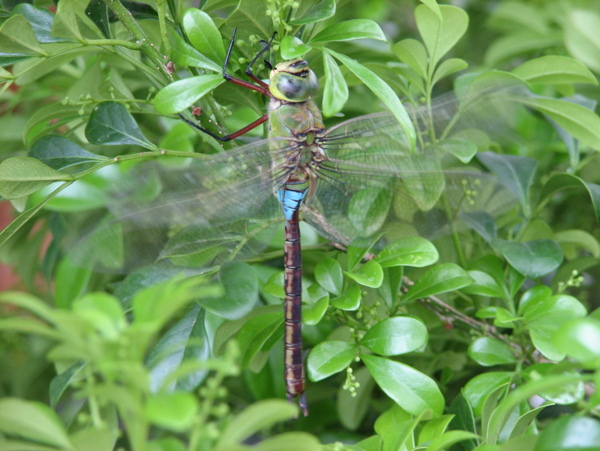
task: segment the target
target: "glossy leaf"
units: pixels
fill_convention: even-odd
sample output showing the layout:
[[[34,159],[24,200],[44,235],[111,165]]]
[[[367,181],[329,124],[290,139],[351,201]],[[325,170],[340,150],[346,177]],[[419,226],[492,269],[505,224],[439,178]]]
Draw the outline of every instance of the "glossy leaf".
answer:
[[[455,290],[470,285],[473,281],[466,271],[461,268],[457,265],[452,263],[445,263],[433,267],[424,274],[413,284],[402,298],[403,302],[407,302],[433,295]]]
[[[302,57],[303,55],[307,53],[311,50],[311,46],[303,43],[299,38],[292,36],[285,36],[280,43],[280,50],[282,58],[286,60],[290,60]]]
[[[353,284],[340,296],[332,299],[330,303],[332,307],[342,310],[350,311],[354,311],[358,309],[360,305],[361,299],[361,291],[358,285]]]
[[[564,173],[558,173],[551,176],[545,184],[541,193],[541,197],[545,198],[559,191],[574,189],[585,189],[590,198],[594,213],[598,221],[600,221],[600,185],[589,183],[578,177],[572,174]]]
[[[277,423],[295,418],[298,412],[297,407],[283,400],[264,400],[253,404],[246,408],[230,422],[222,433],[215,449],[221,451],[236,449],[236,445],[241,443],[249,437],[267,428],[271,427]]]
[[[73,446],[59,418],[54,411],[47,406],[41,403],[28,401],[16,398],[8,397],[0,400],[0,431],[8,435],[16,435],[24,439],[60,449],[73,449]]]
[[[502,287],[498,284],[496,280],[488,274],[484,272],[475,270],[468,271],[469,276],[474,280],[473,284],[463,288],[464,293],[501,298],[505,298],[506,294]]]
[[[63,39],[53,36],[51,32],[54,15],[46,9],[41,8],[25,3],[20,3],[12,11],[12,15],[19,14],[26,18],[32,29],[38,42],[42,43],[63,42]]]
[[[495,239],[491,242],[495,248],[500,251],[512,267],[528,278],[537,278],[545,275],[557,269],[563,260],[563,255],[561,250],[556,242],[549,240],[536,240],[523,243],[507,241],[499,239]]]
[[[6,54],[11,55],[20,55],[47,56],[47,54],[40,45],[29,22],[21,15],[14,15],[4,22],[0,28],[0,55]]]
[[[278,311],[261,314],[251,317],[240,329],[236,337],[242,351],[241,365],[244,369],[254,364],[253,369],[260,370],[266,361],[268,353],[277,340],[281,339],[283,332],[283,318],[281,309],[279,307]]]
[[[171,375],[188,362],[199,362],[206,361],[211,355],[210,343],[207,334],[205,320],[205,311],[198,305],[194,305],[177,323],[170,327],[151,350],[145,363],[150,370],[150,387],[153,393],[163,389],[176,389],[190,392],[195,390],[208,374],[208,369],[202,370],[198,369],[179,378],[175,382]]]
[[[145,138],[134,119],[124,106],[116,102],[108,101],[98,104],[93,110],[85,131],[86,137],[91,144],[108,145],[138,145],[155,151],[157,147]]]
[[[386,41],[385,36],[377,23],[368,19],[354,19],[332,24],[325,28],[310,40],[308,44],[313,44],[329,42],[345,41],[359,39],[372,39]]]
[[[448,447],[457,443],[464,441],[478,438],[477,434],[465,431],[459,431],[449,431],[433,439],[430,444],[426,449],[426,451],[438,451],[448,449]]]
[[[596,79],[586,66],[579,61],[568,57],[554,55],[550,56],[544,56],[527,61],[511,71],[530,84],[554,84],[577,83],[586,83],[597,84]]]
[[[462,59],[456,58],[451,58],[442,62],[437,68],[433,76],[432,80],[432,84],[436,84],[441,79],[457,72],[465,69],[468,67],[468,63]]]
[[[423,79],[427,79],[427,68],[428,62],[427,55],[427,51],[421,42],[413,39],[405,39],[392,46],[392,50],[400,60],[409,66]]]
[[[425,5],[419,5],[415,10],[415,18],[418,29],[428,51],[431,66],[436,66],[441,59],[458,41],[463,36],[467,29],[468,25],[468,16],[463,10],[452,6],[443,5],[439,6],[439,10],[442,16],[441,18],[431,9]]]
[[[330,18],[335,14],[336,8],[335,0],[320,0],[315,2],[299,2],[299,7],[295,11],[293,16],[289,23],[292,25],[305,25],[315,23]]]
[[[165,87],[158,92],[154,100],[154,106],[159,113],[166,114],[175,114],[187,108],[225,81],[222,75],[201,75],[180,80],[170,84]]]
[[[423,238],[415,236],[411,236],[394,241],[388,245],[377,255],[376,259],[383,268],[398,266],[404,266],[421,267],[430,265],[436,262],[439,257],[437,250],[431,242]]]
[[[355,357],[357,350],[356,345],[347,342],[339,341],[325,341],[320,343],[311,350],[307,360],[307,365],[308,375],[311,381],[316,382],[346,369],[351,364]]]
[[[329,298],[326,296],[318,300],[315,304],[311,305],[303,305],[302,311],[303,319],[303,323],[310,325],[315,325],[319,323],[325,314],[329,305]]]
[[[483,366],[492,366],[506,364],[516,363],[516,359],[508,345],[496,339],[489,337],[480,337],[471,343],[468,350],[469,356],[478,363]]]
[[[552,451],[589,450],[597,449],[600,438],[600,423],[597,419],[572,415],[565,415],[548,424],[541,433],[536,446],[536,450]]]
[[[349,94],[347,84],[336,62],[328,53],[324,52],[323,54],[325,81],[323,96],[323,114],[327,117],[332,116],[340,111],[348,99]]]
[[[480,416],[482,412],[485,400],[490,393],[507,383],[511,380],[513,373],[511,372],[486,372],[478,375],[471,379],[466,385],[463,390],[465,397],[473,408],[475,416]]]
[[[575,138],[596,149],[600,149],[600,117],[589,109],[581,105],[568,101],[550,98],[523,98],[522,103],[529,106],[546,115]]]
[[[428,338],[428,332],[426,326],[420,321],[414,318],[408,317],[393,317],[382,321],[370,328],[360,341],[360,344],[377,354],[385,356],[390,356],[403,354],[414,351],[426,345]]]
[[[30,194],[44,187],[53,182],[60,181],[68,181],[72,178],[65,174],[56,171],[35,158],[25,157],[14,157],[4,160],[0,165],[0,195],[6,199],[16,199]]]
[[[364,418],[368,411],[369,406],[371,402],[373,389],[375,388],[375,382],[366,367],[362,366],[353,372],[356,382],[360,384],[357,390],[353,393],[341,386],[338,391],[337,400],[337,410],[340,421],[345,427],[351,430],[355,430],[361,425]]]
[[[415,416],[429,411],[435,416],[441,415],[444,408],[444,399],[437,385],[431,378],[409,366],[402,363],[371,355],[363,355],[362,359],[380,388],[403,409]]]
[[[530,212],[530,205],[529,194],[533,180],[535,176],[537,168],[537,162],[530,158],[508,155],[502,155],[491,152],[478,153],[478,159],[494,173],[504,184],[519,200],[523,208],[526,212]]]
[[[399,123],[407,137],[409,146],[412,150],[416,143],[416,132],[409,116],[401,101],[393,90],[374,73],[362,65],[350,58],[329,49],[323,49],[327,52],[340,61],[370,89],[390,110]]]
[[[556,348],[570,357],[578,361],[595,367],[600,361],[600,321],[592,318],[578,318],[569,321],[559,328],[552,338],[553,343]]]
[[[196,416],[199,408],[198,401],[192,393],[178,392],[174,393],[164,393],[150,394],[147,399],[144,412],[147,419],[152,423],[158,426],[177,432],[182,432],[191,427],[196,420]]]
[[[341,266],[337,261],[331,258],[326,258],[318,263],[315,269],[315,279],[321,286],[331,293],[338,294],[341,292],[343,281],[343,275]]]
[[[596,11],[574,8],[570,8],[564,23],[564,44],[568,50],[569,54],[576,58],[595,71],[600,71],[600,39],[596,32],[600,24],[600,16]]]
[[[201,68],[211,70],[219,73],[223,70],[218,64],[212,61],[193,47],[188,44],[178,33],[169,33],[169,36],[172,48],[172,54],[173,62],[176,64]]]
[[[219,279],[224,290],[224,296],[211,299],[201,299],[199,302],[204,308],[218,315],[230,320],[239,319],[248,313],[255,305],[258,300],[258,282],[256,274],[251,266],[243,262],[235,262],[228,265],[224,266],[219,275]]]
[[[101,155],[97,155],[89,152],[82,148],[72,141],[62,136],[54,135],[49,135],[41,138],[35,142],[29,152],[30,157],[38,159],[53,169],[58,170],[74,165],[97,161],[105,161],[108,159]]]
[[[362,285],[372,288],[378,288],[383,283],[383,270],[379,263],[373,260],[361,266],[358,270],[351,272],[344,272],[347,276]]]
[[[225,58],[225,51],[219,30],[214,23],[211,17],[206,13],[196,8],[190,8],[184,12],[182,24],[188,38],[191,43],[201,54],[205,56],[211,61],[215,63],[222,62]]]

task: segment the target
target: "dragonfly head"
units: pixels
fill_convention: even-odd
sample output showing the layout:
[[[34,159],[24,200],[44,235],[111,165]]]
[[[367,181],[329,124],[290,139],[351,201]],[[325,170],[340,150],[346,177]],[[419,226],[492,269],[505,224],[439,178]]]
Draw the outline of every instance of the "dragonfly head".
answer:
[[[289,102],[303,102],[311,99],[317,95],[318,89],[318,80],[313,71],[309,69],[308,63],[304,60],[299,59],[278,63],[271,71],[269,89],[272,95],[277,99]]]

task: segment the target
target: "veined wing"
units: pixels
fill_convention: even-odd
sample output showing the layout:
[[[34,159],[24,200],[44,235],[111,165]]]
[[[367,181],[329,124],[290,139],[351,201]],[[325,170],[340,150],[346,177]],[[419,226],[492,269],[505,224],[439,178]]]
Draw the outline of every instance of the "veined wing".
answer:
[[[392,238],[416,234],[432,238],[450,232],[450,224],[469,214],[496,216],[514,206],[517,201],[508,189],[496,178],[462,162],[470,159],[491,139],[510,137],[511,121],[520,109],[516,96],[523,93],[522,89],[508,88],[477,92],[476,96],[464,98],[462,103],[446,96],[439,98],[430,109],[412,109],[411,116],[420,131],[419,146],[415,149],[409,149],[407,139],[393,116],[387,113],[369,115],[349,120],[331,128],[321,142],[329,159],[318,170],[318,188],[313,200],[304,209],[304,218],[328,238],[343,243],[384,233]],[[433,128],[423,128],[428,125],[435,124]]]
[[[163,157],[141,163],[124,171],[108,192],[107,210],[93,212],[83,223],[76,224],[77,236],[70,239],[70,257],[79,265],[93,266],[104,271],[119,272],[148,264],[166,256],[183,266],[210,266],[218,255],[234,251],[256,252],[269,243],[269,225],[281,220],[281,210],[274,193],[282,185],[286,175],[284,167],[279,164],[292,142],[287,139],[276,138],[249,144],[227,152],[187,159]]]

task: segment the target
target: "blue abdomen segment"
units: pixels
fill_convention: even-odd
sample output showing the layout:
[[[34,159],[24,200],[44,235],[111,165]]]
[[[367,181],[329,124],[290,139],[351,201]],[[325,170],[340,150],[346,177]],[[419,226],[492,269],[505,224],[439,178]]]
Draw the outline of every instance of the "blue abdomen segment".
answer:
[[[289,189],[282,189],[277,191],[278,198],[283,210],[284,214],[286,220],[290,221],[294,212],[298,210],[307,192],[307,189],[299,190],[300,191]]]

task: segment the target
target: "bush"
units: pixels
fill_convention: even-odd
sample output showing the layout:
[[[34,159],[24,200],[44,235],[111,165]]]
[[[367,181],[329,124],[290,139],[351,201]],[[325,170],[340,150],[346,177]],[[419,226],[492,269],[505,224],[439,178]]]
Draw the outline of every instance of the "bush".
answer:
[[[430,0],[416,6],[391,2],[282,1],[201,2],[201,9],[167,0],[154,3],[61,0],[58,6],[8,2],[0,30],[3,126],[0,194],[20,213],[0,234],[0,254],[21,276],[20,290],[2,293],[2,378],[0,406],[0,448],[18,450],[232,450],[236,449],[331,450],[421,449],[552,450],[600,448],[595,387],[600,359],[600,326],[593,289],[600,255],[596,224],[600,199],[595,150],[600,149],[600,118],[594,113],[598,67],[596,32],[600,17],[595,3],[473,2],[467,11]],[[279,201],[286,185],[297,193],[310,184],[302,209],[302,308],[309,416],[285,400],[284,377],[282,299],[299,293],[301,281],[287,277],[296,264],[289,245],[285,272],[282,266],[284,236],[293,239],[292,212],[285,233]],[[283,94],[301,95],[304,80],[278,84],[269,124],[222,143],[219,138],[258,120],[266,113],[262,79],[277,62],[305,58],[321,83],[317,99],[328,131],[296,125],[310,116],[277,104]],[[287,179],[295,145],[314,149],[299,155],[302,164],[321,155],[311,143],[319,143],[327,158],[297,172],[297,185]],[[256,55],[253,89],[244,70]],[[292,137],[284,123],[305,134]],[[223,63],[235,82],[225,83]]]

